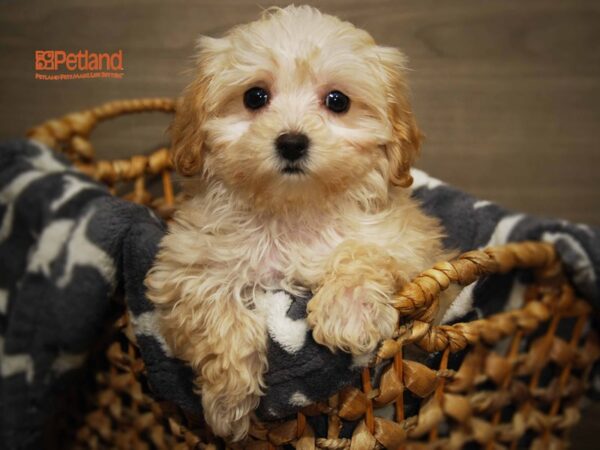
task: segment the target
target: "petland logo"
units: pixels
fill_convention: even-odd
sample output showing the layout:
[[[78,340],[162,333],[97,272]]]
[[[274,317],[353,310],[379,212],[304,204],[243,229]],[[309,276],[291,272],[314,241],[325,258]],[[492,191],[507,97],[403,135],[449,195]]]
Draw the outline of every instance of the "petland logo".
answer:
[[[35,78],[43,80],[62,80],[79,79],[102,78],[113,78],[120,79],[124,77],[123,56],[123,51],[119,50],[113,53],[100,53],[90,52],[88,49],[75,52],[69,52],[62,50],[35,50]]]

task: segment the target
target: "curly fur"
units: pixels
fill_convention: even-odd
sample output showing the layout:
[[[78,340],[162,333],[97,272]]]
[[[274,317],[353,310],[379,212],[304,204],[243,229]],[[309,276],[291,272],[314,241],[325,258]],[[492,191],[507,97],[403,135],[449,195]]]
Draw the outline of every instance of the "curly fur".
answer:
[[[446,256],[441,244],[442,231],[437,221],[423,214],[405,189],[411,182],[409,171],[419,149],[420,136],[408,103],[403,75],[404,57],[398,50],[377,46],[368,33],[308,6],[269,10],[258,21],[235,28],[221,39],[200,38],[195,80],[186,90],[172,126],[174,164],[179,172],[191,178],[184,184],[189,198],[179,209],[146,281],[148,295],[160,312],[162,330],[175,355],[188,362],[197,374],[196,386],[201,392],[205,418],[216,434],[235,440],[243,439],[248,430],[250,413],[257,405],[264,388],[263,375],[267,369],[266,351],[267,335],[263,317],[255,307],[255,298],[266,291],[283,289],[298,294],[312,291],[308,319],[316,340],[335,351],[339,349],[359,355],[374,351],[380,340],[391,337],[399,317],[389,302],[390,296],[414,275]],[[302,174],[284,174],[273,145],[276,138],[287,131],[304,132],[311,140],[309,154]],[[253,86],[262,86],[271,92],[271,102],[261,111],[248,111],[242,101],[244,91]],[[334,89],[347,93],[352,102],[349,112],[337,116],[324,107],[322,96]]]

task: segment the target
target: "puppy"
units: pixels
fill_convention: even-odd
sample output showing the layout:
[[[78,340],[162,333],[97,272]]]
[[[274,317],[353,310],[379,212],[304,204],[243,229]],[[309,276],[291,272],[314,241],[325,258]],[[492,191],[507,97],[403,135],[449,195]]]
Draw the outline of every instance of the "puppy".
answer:
[[[180,207],[161,246],[156,262],[146,279],[147,295],[158,308],[162,331],[175,355],[189,363],[197,375],[196,385],[201,394],[205,418],[215,433],[232,440],[241,440],[249,430],[250,414],[257,406],[265,386],[267,331],[256,301],[267,291],[284,290],[297,295],[314,294],[309,304],[308,319],[315,341],[332,349],[363,356],[374,351],[382,339],[391,338],[400,318],[389,300],[409,279],[446,256],[441,244],[442,231],[437,221],[425,215],[410,197],[410,167],[418,153],[420,136],[408,102],[404,78],[405,57],[396,49],[378,46],[367,32],[308,6],[269,9],[258,21],[234,28],[221,39],[200,37],[194,81],[186,88],[172,127],[172,156],[176,171],[191,178],[184,184],[188,198]]]

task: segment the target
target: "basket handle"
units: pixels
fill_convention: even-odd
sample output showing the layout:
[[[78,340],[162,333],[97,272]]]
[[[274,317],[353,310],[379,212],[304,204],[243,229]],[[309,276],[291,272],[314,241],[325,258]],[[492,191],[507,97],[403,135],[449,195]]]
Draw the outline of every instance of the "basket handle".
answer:
[[[146,156],[142,155],[137,155],[127,159],[107,161],[94,161],[95,157],[93,148],[89,140],[89,136],[98,123],[121,115],[157,111],[167,113],[174,113],[176,106],[176,100],[169,98],[142,98],[111,101],[94,108],[68,114],[57,119],[52,119],[38,126],[34,127],[27,132],[27,137],[39,141],[56,150],[65,152],[74,162],[79,169],[96,179],[108,183],[133,180],[147,173],[156,174],[172,168],[168,149],[160,149]]]

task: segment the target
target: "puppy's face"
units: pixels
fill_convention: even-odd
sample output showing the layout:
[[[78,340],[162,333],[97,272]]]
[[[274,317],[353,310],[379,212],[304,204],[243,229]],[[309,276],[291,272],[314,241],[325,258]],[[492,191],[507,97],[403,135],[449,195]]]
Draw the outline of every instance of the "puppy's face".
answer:
[[[173,124],[173,158],[176,168],[184,175],[202,174],[205,178],[218,178],[230,188],[249,195],[257,203],[274,205],[283,204],[311,203],[350,191],[360,192],[363,197],[384,195],[389,184],[408,186],[411,181],[408,171],[418,149],[419,134],[406,99],[402,75],[404,59],[398,50],[377,46],[369,34],[331,16],[324,15],[310,7],[289,7],[267,13],[261,20],[233,29],[223,39],[201,38],[196,77],[185,93]]]

